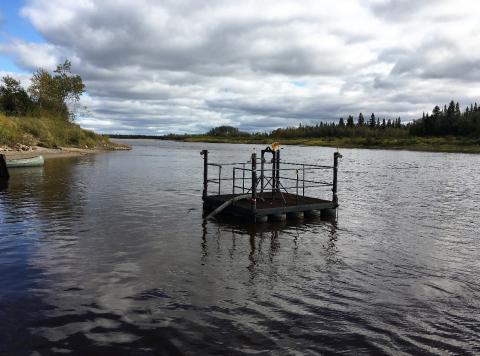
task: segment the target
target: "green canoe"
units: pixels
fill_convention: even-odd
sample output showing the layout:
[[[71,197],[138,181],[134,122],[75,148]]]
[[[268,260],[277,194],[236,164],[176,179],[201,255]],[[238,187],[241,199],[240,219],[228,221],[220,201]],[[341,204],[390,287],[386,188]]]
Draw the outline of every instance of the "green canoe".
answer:
[[[43,166],[44,164],[44,160],[43,156],[39,155],[41,156],[36,156],[34,157],[21,159],[7,160],[6,163],[8,168],[23,167],[30,167]]]

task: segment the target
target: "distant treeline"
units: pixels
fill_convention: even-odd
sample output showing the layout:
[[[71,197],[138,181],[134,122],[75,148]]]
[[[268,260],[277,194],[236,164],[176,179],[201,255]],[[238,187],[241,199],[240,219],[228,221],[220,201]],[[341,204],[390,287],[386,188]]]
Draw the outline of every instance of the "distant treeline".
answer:
[[[114,138],[143,138],[166,139],[180,139],[195,136],[234,138],[266,138],[281,139],[335,137],[378,139],[402,139],[411,137],[446,136],[454,136],[470,138],[480,138],[480,108],[476,103],[469,106],[462,111],[458,102],[451,101],[448,106],[444,105],[443,109],[436,105],[431,114],[425,112],[421,118],[408,123],[403,123],[400,117],[393,119],[379,118],[373,113],[366,119],[361,112],[356,119],[350,114],[346,119],[340,118],[338,122],[323,122],[313,125],[300,125],[296,127],[277,128],[270,133],[264,132],[258,132],[252,133],[241,131],[237,128],[230,126],[220,126],[211,129],[203,135],[183,135],[171,134],[164,136],[127,135],[108,135]]]
[[[44,116],[61,118],[66,121],[71,121],[74,116],[74,110],[70,109],[79,101],[81,95],[85,91],[85,87],[80,76],[71,73],[71,62],[67,60],[62,64],[58,65],[56,69],[52,74],[43,69],[38,69],[33,75],[31,79],[31,83],[27,90],[24,89],[19,81],[10,76],[6,76],[2,78],[0,86],[0,112],[7,116],[26,117],[39,117]]]
[[[275,138],[302,138],[325,137],[374,137],[378,138],[380,137],[401,138],[409,135],[408,131],[399,118],[393,120],[389,119],[384,119],[377,118],[373,112],[367,122],[362,113],[360,113],[356,122],[351,114],[346,119],[340,118],[339,123],[331,122],[321,122],[315,125],[302,125],[295,127],[280,128],[272,131],[271,136]]]
[[[296,127],[279,128],[269,133],[251,133],[243,132],[236,128],[228,126],[222,126],[211,129],[205,136],[232,137],[258,137],[287,138],[344,137],[385,138],[405,138],[413,136],[443,136],[480,137],[480,107],[475,103],[467,107],[462,111],[458,102],[451,101],[448,106],[444,105],[443,109],[436,105],[431,113],[423,114],[422,118],[403,124],[400,117],[393,119],[379,118],[373,113],[366,119],[361,112],[356,120],[351,114],[346,119],[340,118],[338,122],[323,122],[313,125],[300,125]]]
[[[356,121],[352,115],[348,115],[347,119],[341,118],[338,123],[333,122],[327,123],[321,122],[315,125],[302,125],[295,127],[280,128],[275,130],[271,133],[271,137],[280,138],[313,137],[360,137],[391,138],[403,138],[411,136],[450,136],[473,137],[480,137],[480,109],[476,103],[472,104],[463,111],[461,110],[458,102],[451,101],[449,105],[445,105],[441,110],[439,106],[435,106],[431,114],[423,114],[422,118],[413,121],[409,123],[403,124],[400,117],[393,119],[377,118],[373,112],[367,120],[361,112]]]
[[[448,106],[445,104],[442,110],[439,106],[435,106],[431,114],[425,112],[421,119],[415,121],[409,126],[409,130],[412,135],[419,136],[447,136],[480,137],[480,109],[476,102],[467,107],[462,111],[458,102],[451,101]]]

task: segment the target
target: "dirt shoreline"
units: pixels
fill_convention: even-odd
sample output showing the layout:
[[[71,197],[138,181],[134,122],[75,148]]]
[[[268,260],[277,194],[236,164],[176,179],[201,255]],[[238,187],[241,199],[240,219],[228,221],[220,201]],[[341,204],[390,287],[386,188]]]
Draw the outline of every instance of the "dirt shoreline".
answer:
[[[62,158],[75,157],[98,153],[101,152],[107,152],[107,150],[95,149],[90,149],[72,148],[68,147],[57,149],[46,148],[37,146],[33,146],[32,150],[24,151],[10,150],[6,150],[0,149],[0,154],[4,154],[7,160],[17,159],[33,157],[41,155],[46,159]]]

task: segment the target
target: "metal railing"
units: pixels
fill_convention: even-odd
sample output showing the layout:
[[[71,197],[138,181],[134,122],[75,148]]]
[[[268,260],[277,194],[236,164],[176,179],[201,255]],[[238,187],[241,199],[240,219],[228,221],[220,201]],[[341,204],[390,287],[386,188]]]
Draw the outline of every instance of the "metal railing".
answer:
[[[252,194],[252,200],[263,199],[265,194],[270,192],[272,196],[278,195],[285,203],[284,193],[305,197],[308,190],[317,192],[321,188],[331,188],[333,195],[332,200],[337,202],[337,176],[339,152],[334,153],[334,166],[289,162],[281,161],[279,151],[272,151],[268,149],[263,150],[259,163],[254,152],[250,161],[244,162],[220,163],[208,163],[208,151],[204,150],[200,153],[204,156],[204,183],[203,198],[208,196],[209,182],[215,186],[214,192],[219,195],[226,194]],[[321,172],[329,172],[333,172],[331,181],[322,176]],[[209,167],[218,169],[211,179],[208,175]],[[265,159],[265,153],[272,153],[273,157],[271,161]],[[231,166],[231,175],[228,173]],[[260,162],[260,169],[257,168]],[[289,166],[284,168],[279,166]]]

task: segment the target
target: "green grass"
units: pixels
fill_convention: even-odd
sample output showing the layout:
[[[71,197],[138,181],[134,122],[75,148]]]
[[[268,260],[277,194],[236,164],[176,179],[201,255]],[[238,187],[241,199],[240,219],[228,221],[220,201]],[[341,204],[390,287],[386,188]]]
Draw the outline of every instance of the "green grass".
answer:
[[[181,136],[176,137],[177,140],[189,142],[235,143],[252,144],[269,144],[273,142],[279,142],[284,145],[296,145],[319,146],[345,148],[393,149],[425,151],[446,152],[480,153],[480,139],[471,139],[455,137],[417,137],[395,138],[351,137],[329,138],[291,138],[287,139],[258,137],[223,137],[199,135],[185,137]]]
[[[17,144],[22,144],[31,146],[36,145],[50,148],[65,147],[92,148],[101,148],[108,149],[114,146],[107,137],[83,129],[78,125],[53,117],[8,117],[0,114],[0,145],[4,145],[13,146]]]

